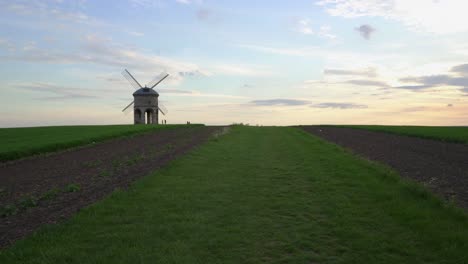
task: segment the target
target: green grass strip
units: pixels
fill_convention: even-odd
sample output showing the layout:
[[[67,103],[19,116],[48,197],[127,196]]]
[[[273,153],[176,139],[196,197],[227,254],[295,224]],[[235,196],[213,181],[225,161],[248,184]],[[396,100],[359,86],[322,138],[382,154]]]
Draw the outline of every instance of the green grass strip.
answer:
[[[132,135],[156,130],[167,129],[186,126],[186,125],[106,125],[104,126],[65,126],[43,127],[19,128],[0,128],[0,135],[1,142],[0,147],[0,162],[10,160],[26,157],[36,154],[40,154],[64,149],[106,140],[112,138]]]
[[[358,158],[338,147],[295,128],[234,127],[230,133],[208,143],[159,171],[139,181],[128,191],[117,191],[106,199],[80,212],[77,216],[63,224],[46,228],[0,253],[0,263],[280,263],[464,263],[468,258],[468,222],[465,213],[443,203],[415,184],[405,182],[385,168]]]
[[[391,126],[369,125],[342,125],[341,127],[347,127],[360,129],[364,129],[373,131],[384,132],[402,135],[431,139],[449,142],[460,143],[468,143],[468,127],[453,127],[431,126]]]

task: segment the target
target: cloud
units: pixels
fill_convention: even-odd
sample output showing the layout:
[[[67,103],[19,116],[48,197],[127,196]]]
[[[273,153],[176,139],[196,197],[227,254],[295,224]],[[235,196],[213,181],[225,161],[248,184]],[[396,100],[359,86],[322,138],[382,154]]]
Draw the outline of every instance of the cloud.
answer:
[[[201,4],[205,1],[201,0],[175,0],[177,3],[189,5],[187,4]]]
[[[135,31],[127,31],[128,34],[133,36],[140,37],[144,36],[144,33]]]
[[[404,86],[395,86],[392,88],[401,89],[412,90],[414,91],[423,90],[435,87],[436,86],[430,85],[408,85]]]
[[[336,39],[336,35],[332,34],[331,31],[331,27],[327,25],[323,25],[319,27],[318,31],[315,31],[312,27],[312,23],[310,19],[306,18],[303,18],[296,21],[294,29],[295,31],[305,35],[312,35],[319,36],[317,37],[333,40],[331,39]]]
[[[247,65],[225,64],[218,64],[210,67],[209,66],[210,71],[220,74],[230,75],[245,76],[270,76],[274,74],[271,70],[262,66],[254,65]]]
[[[412,1],[404,0],[321,0],[317,4],[323,7],[330,15],[348,18],[365,17],[381,17],[394,20],[400,22],[412,30],[443,34],[459,33],[468,31],[468,23],[463,23],[466,19],[466,14],[467,2],[464,0],[410,0]]]
[[[453,104],[447,104],[447,107],[453,107]]]
[[[357,63],[363,66],[379,63],[384,60],[398,60],[407,59],[407,57],[394,53],[384,53],[386,54],[379,53],[369,50],[365,53],[361,52],[355,52],[334,47],[307,46],[303,47],[294,47],[290,48],[282,47],[276,47],[251,44],[240,44],[238,47],[258,52],[270,54],[290,56],[321,58],[325,59],[328,62],[338,65],[351,65],[355,68]]]
[[[96,96],[90,94],[91,90],[86,92],[79,88],[73,87],[67,87],[49,83],[41,82],[34,82],[30,83],[18,83],[10,85],[15,88],[23,89],[41,93],[47,93],[56,95],[54,96],[49,96],[37,98],[37,100],[58,100],[81,99],[88,99],[99,98]]]
[[[414,91],[419,91],[439,87],[446,86],[450,86],[455,87],[461,92],[468,95],[468,64],[461,64],[452,67],[449,71],[455,75],[447,74],[442,74],[419,76],[412,76],[401,78],[398,80],[403,83],[412,83],[409,85],[396,86],[392,88],[411,90]]]
[[[296,30],[297,31],[303,34],[308,35],[312,34],[315,32],[312,30],[311,23],[310,19],[301,19],[297,21]]]
[[[212,18],[213,14],[212,10],[205,8],[201,8],[196,12],[196,16],[198,20],[202,21],[206,21]]]
[[[177,82],[187,75],[197,75],[208,76],[212,73],[202,69],[197,65],[192,63],[154,55],[145,53],[133,47],[121,45],[112,41],[112,39],[106,38],[92,34],[84,37],[78,50],[63,52],[52,49],[44,49],[33,47],[16,54],[0,56],[0,58],[7,60],[61,64],[95,64],[104,65],[121,68],[128,68],[135,71],[154,72],[160,72],[165,71],[171,74],[169,80]]]
[[[10,52],[12,52],[16,51],[16,47],[15,46],[10,40],[6,39],[0,38],[0,51],[3,48]]]
[[[355,29],[364,39],[369,40],[371,36],[375,31],[375,30],[372,26],[365,24]]]
[[[279,48],[264,46],[257,45],[241,44],[243,45],[239,45],[239,47],[248,49],[265,53],[268,53],[281,55],[302,56],[318,56],[320,53],[321,49],[318,47],[296,48]]]
[[[257,106],[296,106],[307,105],[311,103],[311,102],[307,100],[287,99],[271,99],[267,100],[254,100],[250,102],[249,103],[249,104]]]
[[[193,92],[191,91],[186,90],[170,89],[166,89],[162,88],[164,89],[158,89],[156,90],[160,93],[175,94],[193,94]]]
[[[464,75],[468,75],[468,64],[463,64],[459,65],[452,67],[450,71],[458,74]]]
[[[319,30],[317,34],[319,37],[332,40],[337,38],[337,36],[331,33],[332,30],[330,26],[328,26],[324,25],[319,28]]]
[[[55,25],[63,26],[63,23],[82,24],[96,26],[104,23],[100,20],[96,19],[89,16],[81,10],[85,10],[83,1],[75,1],[65,6],[56,1],[17,1],[15,4],[10,1],[5,1],[5,3],[0,3],[0,10],[7,10],[8,12],[23,16],[24,17],[23,21],[30,19],[37,24],[36,20],[40,20],[42,22],[51,22]]]
[[[402,112],[417,112],[429,110],[431,108],[424,106],[418,106],[414,107],[410,107],[402,109]]]
[[[458,77],[460,76],[454,76],[446,74],[442,74],[438,75],[434,75],[411,77],[407,77],[399,79],[400,82],[409,83],[416,83],[419,85],[399,86],[395,88],[405,89],[419,90],[442,86],[453,86],[457,87],[464,88],[468,87],[468,76]],[[457,68],[459,66],[456,66],[451,69]]]
[[[219,64],[214,63],[203,68],[196,64],[189,62],[146,53],[132,46],[123,45],[115,42],[110,38],[107,38],[93,34],[89,34],[81,39],[81,44],[78,49],[65,52],[53,49],[46,49],[38,47],[35,45],[29,45],[28,48],[14,54],[0,55],[0,59],[18,61],[50,63],[55,64],[96,64],[128,69],[134,71],[140,71],[149,73],[166,72],[170,74],[168,81],[175,83],[179,83],[183,78],[197,76],[212,76],[214,73],[237,76],[270,76],[274,74],[268,67],[257,65]]]
[[[350,80],[345,82],[347,83],[360,86],[372,86],[386,88],[391,87],[386,83],[381,81],[369,80]]]
[[[163,0],[129,0],[130,3],[135,7],[152,8],[152,7],[161,8],[167,5],[167,3]]]
[[[198,91],[176,90],[178,89],[161,89],[161,93],[164,93],[171,94],[171,96],[182,96],[187,97],[185,96],[192,97],[207,97],[216,98],[235,99],[244,99],[249,98],[244,96],[231,95],[227,94],[207,93],[202,92]]]
[[[369,107],[367,105],[350,103],[340,103],[328,102],[326,103],[321,103],[312,105],[309,107],[316,108],[325,108],[344,109],[364,109]]]
[[[342,75],[359,76],[363,76],[372,78],[377,76],[376,69],[374,68],[367,68],[369,69],[359,70],[355,70],[335,69],[325,69],[324,72],[325,75]]]

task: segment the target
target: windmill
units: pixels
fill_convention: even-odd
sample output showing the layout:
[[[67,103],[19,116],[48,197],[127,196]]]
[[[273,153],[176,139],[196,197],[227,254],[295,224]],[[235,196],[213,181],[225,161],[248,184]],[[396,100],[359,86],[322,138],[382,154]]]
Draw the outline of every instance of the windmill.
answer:
[[[160,111],[164,116],[168,113],[167,109],[160,103],[158,101],[159,94],[153,89],[155,87],[170,75],[164,72],[157,76],[149,83],[143,87],[140,84],[130,73],[126,68],[122,73],[122,74],[136,90],[133,94],[134,100],[127,106],[121,112],[127,112],[132,108],[130,108],[133,104],[134,114],[134,124],[158,124],[158,115]]]

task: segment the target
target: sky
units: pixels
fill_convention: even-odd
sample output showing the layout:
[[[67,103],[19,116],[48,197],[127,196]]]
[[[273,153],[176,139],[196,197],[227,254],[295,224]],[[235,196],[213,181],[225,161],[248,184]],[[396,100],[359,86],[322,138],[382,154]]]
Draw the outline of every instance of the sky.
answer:
[[[320,0],[269,1],[183,0],[124,0],[106,1],[72,0],[26,1],[0,0],[0,127],[103,124],[133,124],[133,115],[122,113],[122,109],[131,102],[134,89],[120,73],[127,68],[141,84],[145,84],[164,71],[170,76],[154,89],[160,93],[159,101],[167,107],[166,123],[201,123],[213,125],[240,123],[255,125],[344,124],[439,125],[468,126],[468,2],[464,0]]]

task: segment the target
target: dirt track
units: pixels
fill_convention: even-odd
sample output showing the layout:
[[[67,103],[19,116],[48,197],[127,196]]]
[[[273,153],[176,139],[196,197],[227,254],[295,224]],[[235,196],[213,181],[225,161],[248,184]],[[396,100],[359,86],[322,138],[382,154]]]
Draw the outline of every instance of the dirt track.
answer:
[[[346,128],[315,126],[304,126],[303,129],[327,140],[351,150],[356,153],[368,159],[381,162],[388,165],[396,170],[403,176],[417,181],[422,183],[447,200],[454,200],[461,207],[468,209],[468,144],[458,144],[397,135],[379,132],[374,132],[365,130]]]
[[[43,224],[54,223],[69,217],[80,209],[102,198],[117,188],[125,188],[134,180],[151,172],[205,141],[222,128],[218,127],[188,127],[190,128],[169,129],[138,136],[113,140],[91,146],[74,149],[45,156],[41,156],[0,164],[0,207],[15,204],[16,213],[0,218],[0,248],[5,246],[26,235],[31,233]],[[22,206],[21,201],[25,204],[32,199],[38,203],[33,206]],[[72,191],[69,184],[79,185],[79,190]],[[46,193],[54,194],[47,198]]]

